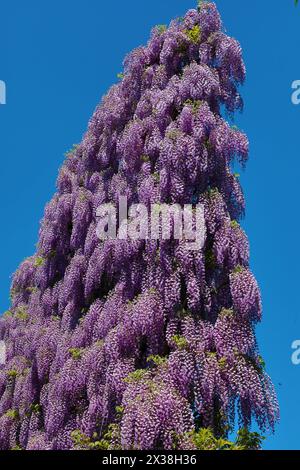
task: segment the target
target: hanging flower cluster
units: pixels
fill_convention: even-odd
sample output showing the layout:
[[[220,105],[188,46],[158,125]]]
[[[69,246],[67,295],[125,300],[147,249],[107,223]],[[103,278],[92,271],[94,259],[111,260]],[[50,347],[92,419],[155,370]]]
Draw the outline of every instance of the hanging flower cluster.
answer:
[[[278,416],[278,407],[274,391],[257,350],[253,326],[262,318],[259,288],[249,268],[249,250],[247,238],[238,222],[244,211],[244,199],[237,175],[232,172],[232,163],[237,160],[243,167],[248,156],[248,140],[244,134],[227,123],[222,116],[224,109],[230,114],[243,107],[238,85],[245,79],[245,70],[238,42],[224,34],[218,11],[213,3],[203,2],[197,10],[189,10],[183,19],[172,21],[169,27],[154,27],[147,46],[136,49],[126,58],[120,82],[112,87],[94,113],[83,141],[69,153],[58,177],[57,192],[46,208],[40,231],[37,253],[22,263],[13,279],[11,310],[0,319],[0,337],[7,346],[7,361],[0,369],[0,449],[75,449],[81,441],[102,443],[112,449],[194,449],[196,444],[192,437],[200,428],[211,428],[216,436],[224,435],[238,414],[241,427],[249,427],[254,418],[262,429],[273,429]],[[172,203],[183,204],[200,203],[204,206],[207,235],[204,247],[198,251],[187,250],[184,240],[98,240],[96,232],[96,211],[100,204],[118,202],[120,196],[126,196],[129,203]]]

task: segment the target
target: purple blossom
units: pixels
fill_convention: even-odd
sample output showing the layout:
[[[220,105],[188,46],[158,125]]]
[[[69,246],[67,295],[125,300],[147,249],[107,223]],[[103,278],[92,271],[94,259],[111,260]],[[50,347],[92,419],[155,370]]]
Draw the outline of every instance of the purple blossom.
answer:
[[[262,365],[253,327],[261,318],[262,309],[259,288],[249,268],[249,243],[238,222],[244,211],[244,198],[237,176],[232,174],[231,165],[235,161],[244,166],[248,157],[248,140],[245,134],[229,126],[221,113],[222,105],[230,114],[243,106],[237,85],[245,80],[245,71],[240,46],[236,40],[224,34],[219,14],[214,3],[203,2],[198,10],[189,10],[182,20],[172,21],[169,28],[154,28],[148,44],[133,51],[124,61],[124,75],[120,82],[112,87],[96,109],[82,142],[69,153],[60,171],[57,183],[58,190],[46,208],[40,231],[37,253],[22,263],[12,279],[12,309],[0,318],[0,338],[6,342],[7,361],[0,369],[0,449],[62,450],[75,448],[71,433],[78,431],[90,438],[104,439],[111,424],[115,426],[110,448],[137,449],[195,449],[190,433],[199,426],[210,426],[214,432],[226,434],[227,425],[234,423],[237,409],[241,425],[249,427],[254,418],[262,429],[273,429],[278,418],[278,406],[273,386]],[[129,203],[201,203],[204,207],[207,236],[203,249],[196,252],[187,250],[185,242],[178,240],[115,240],[99,241],[96,232],[96,209],[103,203],[118,203],[119,196],[127,196]]]

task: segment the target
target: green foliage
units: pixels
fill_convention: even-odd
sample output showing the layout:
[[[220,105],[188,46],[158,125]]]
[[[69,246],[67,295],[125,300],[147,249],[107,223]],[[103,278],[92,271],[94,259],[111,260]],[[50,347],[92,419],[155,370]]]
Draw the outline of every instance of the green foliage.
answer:
[[[258,357],[258,361],[260,365],[261,368],[264,369],[265,369],[266,365],[265,361],[263,360],[262,356],[259,355]]]
[[[118,73],[117,76],[118,79],[122,80],[124,77],[125,76],[124,73]]]
[[[26,291],[32,293],[36,293],[38,290],[38,288],[33,286],[34,287],[28,287],[27,286]]]
[[[239,228],[239,224],[236,220],[232,220],[230,225],[231,225],[232,228],[235,229]]]
[[[10,291],[10,299],[13,300],[15,296],[18,292],[18,289],[12,288]]]
[[[185,30],[184,32],[191,42],[195,44],[199,43],[201,39],[201,30],[199,25],[195,25],[193,28]]]
[[[215,199],[220,194],[218,188],[214,187],[210,187],[207,192],[207,195],[209,199]],[[205,143],[206,147],[209,149],[211,146],[211,144],[209,140],[208,139]]]
[[[137,382],[145,378],[149,375],[149,372],[145,369],[137,369],[129,374],[124,380],[124,382],[128,383],[132,383]]]
[[[109,424],[107,431],[104,435],[103,439],[97,442],[98,449],[103,450],[110,450],[112,447],[112,441],[116,441],[120,434],[120,425],[118,424],[111,424],[110,426]],[[114,450],[122,450],[120,449],[122,448],[118,449],[114,442]]]
[[[157,289],[156,289],[152,287],[152,288],[149,289],[149,293],[152,295],[158,294],[157,293]]]
[[[71,348],[70,347],[69,352],[74,360],[80,360],[82,357],[83,352],[82,349],[78,348]]]
[[[122,417],[124,411],[124,407],[120,406],[116,406],[115,408],[116,414],[117,412],[117,417],[120,417],[118,418]]]
[[[83,192],[85,191],[81,191],[79,196],[79,200],[83,202],[87,200],[87,197],[85,193]]]
[[[108,428],[102,439],[99,439],[97,433],[93,434],[92,439],[79,430],[76,430],[71,433],[71,437],[73,441],[75,448],[82,450],[107,450],[111,449],[112,441],[119,433],[119,424],[111,424]]]
[[[262,444],[265,438],[259,434],[255,432],[251,432],[245,428],[239,430],[237,435],[236,444],[236,450],[260,450],[262,446]]]
[[[200,12],[201,8],[202,8],[208,5],[210,5],[208,4],[212,2],[205,0],[198,0],[198,9]]]
[[[224,370],[226,368],[227,364],[227,358],[225,357],[223,357],[219,359],[218,363],[221,370]]]
[[[76,448],[84,450],[91,450],[94,448],[94,444],[95,444],[91,439],[79,430],[76,430],[71,433],[71,437]]]
[[[17,377],[18,375],[18,371],[15,369],[10,369],[7,373],[7,377],[13,379]]]
[[[215,352],[209,351],[208,350],[205,354],[209,357],[215,358],[217,355],[217,353]]]
[[[18,308],[15,314],[15,318],[16,318],[23,321],[27,321],[29,319],[29,315],[24,307],[19,307],[21,308]]]
[[[29,368],[25,368],[24,370],[23,368],[22,375],[24,377],[28,376],[29,372],[30,374],[31,369]]]
[[[234,315],[234,311],[231,309],[227,309],[223,308],[220,313],[221,317],[225,318],[228,317],[232,317]]]
[[[182,350],[187,348],[188,346],[188,342],[186,338],[184,336],[180,335],[173,335],[171,339],[175,344],[178,349]]]
[[[37,414],[41,412],[42,408],[40,404],[31,404],[30,409],[32,413],[36,413]]]
[[[211,430],[206,428],[202,428],[197,432],[193,432],[191,435],[193,442],[197,449],[198,450],[224,450],[224,444],[223,439],[221,443],[220,440],[216,438]]]
[[[37,257],[34,262],[34,267],[38,267],[42,266],[45,262],[45,259],[42,257]]]
[[[158,183],[160,182],[160,174],[157,172],[156,172],[152,174],[152,176],[155,182]]]
[[[234,268],[233,273],[236,274],[240,273],[244,270],[243,266],[239,265],[238,265]]]
[[[261,356],[258,356],[256,359],[247,355],[241,354],[240,353],[236,355],[238,355],[244,358],[248,364],[254,368],[259,374],[262,374],[264,372],[265,364],[265,363]]]
[[[164,34],[162,33],[166,32],[167,28],[167,25],[163,24],[159,24],[161,25],[157,25],[156,28],[159,33],[160,34]]]
[[[177,129],[173,129],[171,130],[166,133],[166,137],[174,141],[179,137],[180,133]]]
[[[18,420],[19,418],[19,413],[17,409],[11,409],[9,410],[5,413],[6,417],[10,418],[14,420]]]
[[[104,344],[104,340],[99,340],[95,342],[95,346],[100,347],[98,348],[102,348]]]
[[[198,432],[194,432],[190,434],[195,445],[198,450],[257,450],[261,449],[262,443],[264,438],[255,432],[251,432],[246,429],[241,429],[238,431],[236,440],[233,442],[225,438],[216,438],[213,433],[211,429],[207,428],[201,428]]]
[[[166,363],[167,359],[168,358],[157,355],[151,355],[147,358],[147,362],[153,362],[157,367],[164,365]]]
[[[58,315],[52,315],[51,319],[52,317],[52,320],[56,321],[60,321],[61,319],[62,318]]]
[[[202,105],[203,103],[203,101],[199,100],[195,100],[189,99],[184,102],[184,105],[191,106],[192,108],[193,113],[196,113]]]
[[[7,311],[3,314],[3,317],[7,317],[5,318],[12,317],[13,316],[13,312],[9,310]]]

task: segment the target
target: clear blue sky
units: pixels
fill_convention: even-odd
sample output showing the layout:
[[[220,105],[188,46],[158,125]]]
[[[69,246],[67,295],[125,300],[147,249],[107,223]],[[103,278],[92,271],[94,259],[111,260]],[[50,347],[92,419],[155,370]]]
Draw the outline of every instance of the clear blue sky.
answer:
[[[0,77],[7,85],[7,104],[0,107],[0,145],[1,167],[0,202],[1,219],[0,312],[8,309],[10,276],[22,260],[33,253],[44,206],[55,190],[55,180],[65,152],[75,143],[80,141],[90,116],[101,97],[116,80],[117,73],[121,71],[123,56],[133,48],[146,42],[151,26],[169,22],[174,16],[182,16],[186,10],[195,6],[196,0],[153,0],[145,2],[135,0],[106,2],[97,0],[26,0],[11,0],[1,3],[0,46],[1,50]],[[299,149],[300,106],[291,105],[291,82],[300,78],[299,36],[300,32],[300,8],[296,9],[293,0],[262,1],[218,0],[218,4],[228,33],[240,40],[243,47],[248,76],[244,89],[245,111],[237,120],[238,125],[246,131],[251,141],[251,158],[242,180],[246,195],[247,209],[244,225],[251,241],[252,266],[262,289],[264,309],[263,323],[257,330],[260,347],[277,390],[281,407],[281,422],[274,435],[267,438],[265,449],[300,449],[299,429],[300,411],[298,400],[300,384],[300,368],[291,364],[291,342],[300,338],[299,255],[298,248],[300,224],[298,219],[300,158]]]

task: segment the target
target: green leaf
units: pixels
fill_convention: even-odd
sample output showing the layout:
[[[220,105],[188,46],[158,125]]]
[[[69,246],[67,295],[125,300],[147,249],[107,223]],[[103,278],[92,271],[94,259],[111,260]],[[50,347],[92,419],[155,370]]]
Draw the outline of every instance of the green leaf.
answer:
[[[42,266],[45,262],[45,259],[41,257],[37,257],[34,262],[34,267],[38,267]]]
[[[149,375],[147,370],[145,369],[138,369],[128,374],[128,376],[124,379],[123,379],[125,383],[133,383],[141,381]]]
[[[147,362],[151,362],[152,361],[156,366],[160,366],[165,364],[167,360],[167,358],[166,357],[162,357],[158,355],[151,355],[147,358]]]
[[[188,29],[184,31],[185,34],[192,43],[196,44],[200,42],[201,36],[201,30],[199,25],[195,25],[192,29]]]
[[[240,429],[237,434],[236,442],[229,441],[226,436],[219,438],[216,437],[211,429],[207,428],[200,428],[197,432],[193,431],[190,435],[194,444],[198,450],[211,450],[209,451],[218,450],[260,450],[264,439],[264,437],[255,432],[251,432],[246,429]]]
[[[159,25],[157,25],[156,28],[158,30],[159,34],[162,34],[167,31],[167,25],[163,24]]]
[[[186,338],[184,336],[180,335],[173,335],[171,339],[174,344],[175,342],[175,346],[180,350],[186,349],[188,346],[188,342]]]
[[[81,348],[71,348],[70,347],[69,352],[74,360],[80,360],[82,357],[83,352]]]

